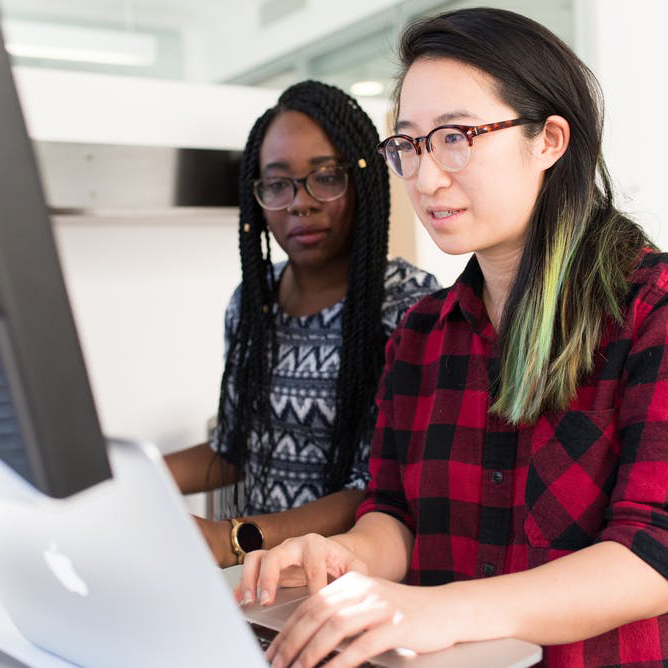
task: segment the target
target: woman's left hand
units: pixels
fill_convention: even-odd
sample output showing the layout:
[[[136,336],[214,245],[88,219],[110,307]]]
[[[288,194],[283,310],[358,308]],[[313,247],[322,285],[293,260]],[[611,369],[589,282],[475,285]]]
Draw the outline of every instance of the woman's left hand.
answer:
[[[301,668],[309,668],[331,652],[346,638],[353,638],[350,644],[326,665],[335,668],[355,666],[377,654],[392,648],[404,648],[420,653],[443,649],[457,642],[458,615],[446,612],[447,587],[415,587],[399,584],[353,572],[349,572],[316,593],[298,607],[267,650],[266,656],[274,668],[282,668],[298,661]]]

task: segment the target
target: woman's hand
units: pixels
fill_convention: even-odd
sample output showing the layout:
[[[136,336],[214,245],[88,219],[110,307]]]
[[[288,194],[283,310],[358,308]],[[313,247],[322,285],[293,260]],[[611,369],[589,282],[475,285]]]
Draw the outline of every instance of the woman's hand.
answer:
[[[260,604],[267,605],[274,601],[276,590],[279,585],[290,587],[308,585],[310,593],[314,593],[327,585],[328,581],[335,579],[350,571],[367,572],[367,567],[355,554],[334,539],[328,539],[316,534],[309,534],[301,537],[288,539],[270,551],[260,550],[252,552],[246,556],[241,580],[235,590],[236,599],[244,605],[254,602],[259,590]]]
[[[354,666],[388,649],[403,648],[419,653],[446,648],[457,641],[458,618],[449,596],[447,587],[415,587],[399,584],[353,572],[348,572],[301,604],[267,650],[266,657],[272,664],[272,668],[282,668],[297,662],[303,668],[314,666],[347,638],[353,639],[349,645],[327,664],[333,668]]]

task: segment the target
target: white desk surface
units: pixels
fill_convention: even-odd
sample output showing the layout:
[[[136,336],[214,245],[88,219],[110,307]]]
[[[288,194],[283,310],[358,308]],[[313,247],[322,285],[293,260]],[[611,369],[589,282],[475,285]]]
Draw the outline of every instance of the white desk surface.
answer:
[[[28,667],[39,668],[73,668],[73,664],[42,650],[24,638],[16,628],[0,602],[0,668],[24,668]],[[228,585],[234,586],[238,580],[241,567],[235,566],[220,572]],[[460,645],[453,648],[458,657],[457,665],[466,665],[466,651],[464,645]],[[509,639],[498,641],[490,641],[494,643],[503,643],[506,649],[510,649],[510,645],[522,642]],[[496,659],[500,659],[497,654]]]

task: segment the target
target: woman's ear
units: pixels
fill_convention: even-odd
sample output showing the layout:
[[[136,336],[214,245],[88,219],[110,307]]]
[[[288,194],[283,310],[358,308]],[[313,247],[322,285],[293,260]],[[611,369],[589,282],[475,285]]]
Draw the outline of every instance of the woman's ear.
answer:
[[[560,115],[552,115],[547,117],[542,130],[536,139],[538,140],[533,155],[543,163],[543,169],[547,169],[554,165],[567,149],[570,137],[570,127],[568,121]]]

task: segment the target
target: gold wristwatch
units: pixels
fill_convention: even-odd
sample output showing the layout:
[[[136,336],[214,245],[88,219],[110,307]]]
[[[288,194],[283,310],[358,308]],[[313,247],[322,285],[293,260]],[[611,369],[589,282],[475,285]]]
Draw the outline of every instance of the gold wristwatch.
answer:
[[[264,537],[260,528],[255,522],[248,520],[242,520],[231,518],[231,527],[230,538],[232,549],[237,559],[237,564],[242,564],[247,553],[255,550],[262,549],[264,542]]]

